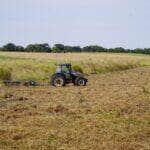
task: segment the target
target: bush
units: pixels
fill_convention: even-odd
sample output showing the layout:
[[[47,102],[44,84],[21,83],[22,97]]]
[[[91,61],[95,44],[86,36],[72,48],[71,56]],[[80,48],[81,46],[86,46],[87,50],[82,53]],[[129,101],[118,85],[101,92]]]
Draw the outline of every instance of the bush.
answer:
[[[11,78],[11,73],[10,69],[2,68],[0,68],[0,80],[10,80]]]

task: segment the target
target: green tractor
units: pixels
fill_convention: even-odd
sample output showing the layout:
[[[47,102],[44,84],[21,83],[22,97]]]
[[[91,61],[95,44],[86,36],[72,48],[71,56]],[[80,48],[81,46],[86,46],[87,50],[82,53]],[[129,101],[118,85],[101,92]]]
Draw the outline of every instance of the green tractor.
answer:
[[[66,85],[67,84],[72,83],[76,86],[86,86],[86,85],[88,81],[84,76],[82,73],[78,72],[72,70],[71,64],[58,64],[56,67],[56,72],[52,75],[51,80],[51,84],[52,86],[61,87]]]

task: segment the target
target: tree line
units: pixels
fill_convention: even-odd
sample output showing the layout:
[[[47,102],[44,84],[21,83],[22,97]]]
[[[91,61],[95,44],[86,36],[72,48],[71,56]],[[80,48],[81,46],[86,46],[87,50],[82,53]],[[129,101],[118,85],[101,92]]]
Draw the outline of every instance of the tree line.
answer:
[[[0,51],[4,51],[19,52],[37,52],[54,53],[59,53],[76,52],[107,52],[124,53],[133,53],[146,54],[150,54],[150,48],[142,48],[130,49],[126,49],[122,47],[112,48],[105,48],[101,46],[95,45],[86,46],[81,48],[80,46],[69,46],[61,44],[56,44],[52,47],[50,47],[48,43],[40,44],[30,44],[25,47],[16,45],[12,43],[9,43],[5,45],[1,47],[0,46]]]

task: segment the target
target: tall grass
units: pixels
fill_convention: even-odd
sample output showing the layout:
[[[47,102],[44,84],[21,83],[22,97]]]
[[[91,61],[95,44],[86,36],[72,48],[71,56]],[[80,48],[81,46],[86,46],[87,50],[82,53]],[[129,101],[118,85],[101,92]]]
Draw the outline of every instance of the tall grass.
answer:
[[[124,70],[135,68],[137,67],[150,66],[150,56],[142,55],[117,54],[107,54],[103,53],[101,54],[94,53],[96,54],[91,53],[79,54],[74,53],[72,54],[47,54],[43,53],[39,54],[29,53],[8,53],[0,52],[0,78],[1,80],[5,79],[26,80],[30,79],[41,80],[49,80],[51,74],[54,73],[55,69],[55,64],[60,63],[69,62],[67,63],[72,63],[73,67],[74,70],[85,73],[86,74],[94,74],[108,72]]]
[[[11,78],[11,70],[12,69],[3,67],[1,68],[0,69],[0,80],[10,80]]]

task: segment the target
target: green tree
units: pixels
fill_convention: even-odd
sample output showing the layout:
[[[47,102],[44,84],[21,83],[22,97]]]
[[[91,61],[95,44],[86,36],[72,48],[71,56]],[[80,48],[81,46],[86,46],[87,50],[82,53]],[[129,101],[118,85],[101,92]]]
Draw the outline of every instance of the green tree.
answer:
[[[16,51],[16,45],[12,43],[9,43],[5,45],[4,44],[3,49],[5,51]]]
[[[90,45],[92,46],[87,46],[82,48],[82,51],[85,52],[102,52],[106,51],[106,49],[100,46],[96,45]]]
[[[139,48],[135,48],[137,49],[134,49],[134,53],[144,53],[144,49]]]
[[[81,47],[77,46],[66,46],[64,47],[65,51],[66,52],[81,52]]]
[[[150,48],[145,48],[144,50],[144,54],[150,54]]]
[[[121,47],[118,47],[114,49],[114,52],[121,53],[121,52],[125,52],[125,49]]]
[[[16,46],[16,50],[14,51],[22,52],[26,51],[25,50],[23,46]]]
[[[55,44],[53,48],[52,47],[52,52],[57,53],[65,52],[65,46],[62,44]]]
[[[42,44],[31,44],[26,47],[25,51],[30,52],[51,52],[51,50],[50,46],[46,43]]]

